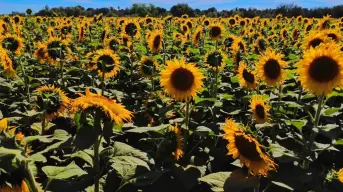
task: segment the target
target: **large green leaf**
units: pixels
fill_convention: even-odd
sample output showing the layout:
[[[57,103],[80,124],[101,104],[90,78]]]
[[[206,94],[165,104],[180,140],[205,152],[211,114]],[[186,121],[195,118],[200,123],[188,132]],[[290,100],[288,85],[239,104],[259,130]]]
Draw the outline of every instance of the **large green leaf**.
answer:
[[[224,191],[224,184],[227,179],[231,174],[233,172],[216,172],[218,173],[213,173],[205,176],[198,179],[199,181],[207,183],[211,187],[212,191]]]
[[[148,154],[132,147],[131,146],[121,142],[115,142],[114,145],[114,156],[130,156],[135,157],[144,161],[149,164],[154,165],[155,163],[154,159]]]
[[[46,166],[42,168],[42,170],[47,176],[50,180],[53,179],[63,179],[61,180],[68,179],[74,177],[79,177],[83,175],[84,175],[88,174],[73,162],[72,162],[67,166],[63,167],[51,166]]]
[[[111,165],[124,180],[127,181],[140,174],[151,170],[148,164],[144,161],[138,158],[131,156],[116,156],[111,159],[112,165]]]

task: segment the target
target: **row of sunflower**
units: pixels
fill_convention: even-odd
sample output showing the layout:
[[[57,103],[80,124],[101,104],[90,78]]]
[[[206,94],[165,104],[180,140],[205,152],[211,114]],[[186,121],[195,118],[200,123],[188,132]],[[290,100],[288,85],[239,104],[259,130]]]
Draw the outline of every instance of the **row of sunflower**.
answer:
[[[14,156],[20,163],[0,167],[4,175],[0,182],[4,191],[40,191],[85,190],[104,191],[161,190],[160,185],[170,186],[169,191],[212,190],[228,190],[250,188],[267,191],[276,191],[281,189],[306,191],[327,189],[334,190],[343,186],[335,180],[343,182],[342,167],[342,121],[343,52],[342,43],[343,18],[307,18],[299,17],[287,18],[279,15],[274,18],[243,18],[237,15],[227,18],[191,18],[185,15],[179,18],[170,16],[162,18],[138,17],[119,18],[97,15],[93,17],[36,17],[0,16],[0,62],[2,66],[1,81],[1,123],[1,149],[4,153],[4,159],[18,151]],[[189,176],[191,183],[183,175],[193,170],[197,173]],[[66,173],[65,167],[73,166],[75,171]],[[213,178],[220,178],[224,181],[213,183]],[[24,170],[25,175],[16,175],[18,170]],[[148,178],[153,182],[143,182],[141,178]],[[337,155],[337,159],[324,157]]]

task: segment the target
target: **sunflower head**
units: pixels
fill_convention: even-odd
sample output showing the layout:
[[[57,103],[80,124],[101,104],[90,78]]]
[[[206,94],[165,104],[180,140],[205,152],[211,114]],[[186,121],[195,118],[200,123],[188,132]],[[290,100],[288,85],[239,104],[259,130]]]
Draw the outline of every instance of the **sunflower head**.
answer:
[[[103,77],[105,78],[110,78],[116,76],[120,68],[119,67],[119,57],[118,55],[113,53],[112,51],[108,49],[103,49],[105,50],[97,50],[93,58],[93,62],[97,64],[96,65],[99,77],[105,76]]]
[[[232,18],[229,18],[228,22],[230,26],[232,26],[236,25],[236,19]]]
[[[324,30],[323,32],[326,36],[332,40],[337,43],[341,42],[342,38],[343,38],[340,30],[338,29],[330,29],[328,30]]]
[[[261,57],[259,61],[256,65],[259,78],[263,80],[267,85],[272,86],[278,85],[282,83],[285,80],[286,76],[285,70],[283,69],[287,64],[288,63],[283,60],[283,55],[269,48],[268,48],[265,53]]]
[[[270,117],[269,110],[270,110],[270,106],[267,105],[262,97],[263,96],[254,95],[251,100],[250,103],[250,109],[252,110],[254,119],[255,119],[257,123],[261,124],[267,122],[269,122],[268,121]]]
[[[326,43],[330,42],[330,40],[323,32],[316,30],[312,30],[314,31],[310,31],[310,33],[304,37],[303,43],[302,45],[302,49],[305,50],[312,48],[316,48],[318,46],[322,43]]]
[[[136,21],[132,20],[126,20],[124,24],[123,25],[122,32],[128,35],[133,38],[138,38],[140,35],[140,26]]]
[[[8,34],[0,38],[1,47],[6,50],[15,54],[20,54],[22,49],[23,49],[24,45],[23,44],[23,40],[19,37],[15,35],[12,35]]]
[[[239,64],[238,73],[238,78],[241,86],[243,87],[247,87],[249,89],[255,89],[257,86],[257,80],[255,76],[255,72],[248,69],[244,62],[242,62]]]
[[[107,49],[109,49],[113,51],[117,51],[119,50],[120,40],[119,41],[116,37],[112,37],[107,39],[106,40],[106,45]]]
[[[313,93],[319,95],[326,95],[330,92],[336,87],[339,87],[343,85],[343,55],[340,49],[340,46],[334,43],[327,44],[321,44],[315,48],[311,48],[304,52],[303,59],[299,61],[297,65],[298,69],[299,78],[303,87]]]
[[[154,53],[155,53],[159,52],[162,48],[163,40],[163,32],[159,30],[155,30],[152,32],[151,33],[149,37],[148,44],[149,49]]]
[[[258,48],[259,52],[263,52],[266,51],[266,50],[268,46],[268,41],[264,38],[261,36],[262,37],[258,37],[255,42],[255,46]]]
[[[5,50],[2,50],[0,47],[0,64],[2,64],[4,71],[6,74],[13,78],[16,78],[17,76],[17,74],[15,70],[16,68],[13,64],[15,63],[13,63],[11,58]]]
[[[169,128],[169,132],[173,133],[175,136],[175,144],[176,144],[174,148],[175,148],[174,152],[172,154],[174,157],[176,161],[180,159],[183,155],[183,149],[184,143],[181,128],[179,128],[177,124],[174,126],[170,125]]]
[[[65,58],[65,56],[71,52],[70,48],[68,46],[69,42],[67,40],[63,40],[60,38],[55,37],[51,37],[44,45],[45,46],[47,51],[46,52],[45,57],[50,64],[58,64],[60,60]]]
[[[152,57],[145,56],[143,57],[142,57],[139,68],[141,74],[146,77],[151,77],[156,72],[158,68],[158,64],[156,60]]]
[[[209,26],[209,35],[211,39],[211,40],[215,40],[216,41],[220,39],[224,35],[225,31],[225,30],[224,26],[220,23],[214,23]]]
[[[93,111],[97,109],[103,112],[103,113],[102,117],[107,120],[110,120],[114,122],[118,125],[122,125],[124,121],[129,122],[131,121],[132,117],[132,112],[128,111],[124,106],[118,103],[114,100],[112,100],[99,94],[94,94],[89,91],[89,89],[86,89],[86,95],[82,95],[79,97],[73,100],[71,107],[72,107],[72,112],[76,112],[81,111],[86,112]]]
[[[186,41],[185,37],[181,33],[175,32],[173,34],[173,40],[176,46],[180,46],[184,45],[184,44]]]
[[[277,165],[274,162],[267,154],[263,152],[263,147],[254,136],[246,133],[244,131],[239,125],[232,120],[226,120],[224,127],[223,127],[225,134],[223,138],[229,142],[227,146],[228,151],[228,155],[231,155],[235,159],[239,158],[241,163],[246,166],[249,170],[250,174],[255,176],[260,175],[267,177],[269,171],[275,170]]]
[[[343,168],[341,168],[337,173],[337,177],[340,182],[343,183]]]
[[[183,101],[187,101],[196,96],[196,95],[202,88],[203,84],[202,80],[204,77],[198,68],[193,64],[185,64],[185,57],[178,60],[176,58],[173,60],[167,61],[167,65],[164,70],[161,71],[161,76],[160,83],[163,88],[164,86],[164,91],[171,96],[176,100]]]
[[[227,55],[223,52],[219,50],[214,50],[216,51],[211,51],[206,54],[205,58],[205,62],[208,67],[214,69],[219,68],[217,69],[222,70],[224,68],[225,64],[225,60],[227,57]]]
[[[37,108],[41,111],[45,113],[46,120],[47,119],[52,119],[55,117],[60,115],[69,107],[70,101],[69,99],[61,89],[57,88],[53,85],[48,85],[46,86],[42,86],[37,89],[37,92],[35,98],[36,98],[36,102]]]
[[[200,25],[195,31],[192,36],[192,39],[193,45],[198,46],[199,46],[199,45],[203,31],[203,29]]]

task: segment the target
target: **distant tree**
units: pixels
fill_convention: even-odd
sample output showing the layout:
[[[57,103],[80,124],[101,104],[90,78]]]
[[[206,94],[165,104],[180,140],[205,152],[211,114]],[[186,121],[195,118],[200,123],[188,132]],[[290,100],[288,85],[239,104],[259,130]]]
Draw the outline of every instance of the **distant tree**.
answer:
[[[26,9],[26,13],[27,15],[31,15],[32,13],[32,9]]]
[[[186,14],[190,16],[190,17],[194,17],[195,16],[194,11],[188,4],[182,3],[183,4],[178,4],[171,7],[170,12],[173,16],[179,17],[183,15],[184,14]]]

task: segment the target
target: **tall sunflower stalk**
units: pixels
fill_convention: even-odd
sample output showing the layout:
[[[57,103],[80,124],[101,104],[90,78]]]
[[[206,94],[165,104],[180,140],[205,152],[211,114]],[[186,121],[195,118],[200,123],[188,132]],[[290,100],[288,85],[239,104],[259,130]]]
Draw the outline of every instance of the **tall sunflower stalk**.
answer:
[[[100,179],[102,175],[100,164],[100,158],[99,156],[101,143],[103,137],[110,137],[107,132],[105,133],[104,129],[112,130],[113,124],[121,125],[124,121],[129,122],[131,121],[132,113],[124,108],[125,107],[115,101],[101,95],[100,93],[96,94],[91,93],[89,89],[86,90],[86,95],[81,95],[81,97],[75,99],[72,105],[72,111],[76,113],[79,111],[83,113],[89,112],[93,115],[95,111],[93,118],[94,125],[93,126],[96,135],[95,140],[93,144],[93,151],[94,153],[92,161],[95,174],[94,177],[94,192],[100,192]]]

